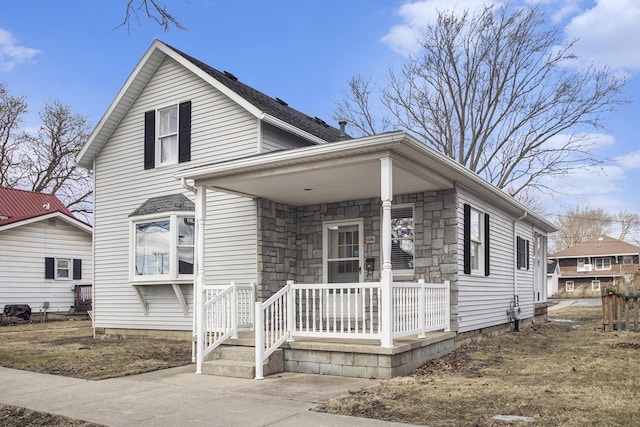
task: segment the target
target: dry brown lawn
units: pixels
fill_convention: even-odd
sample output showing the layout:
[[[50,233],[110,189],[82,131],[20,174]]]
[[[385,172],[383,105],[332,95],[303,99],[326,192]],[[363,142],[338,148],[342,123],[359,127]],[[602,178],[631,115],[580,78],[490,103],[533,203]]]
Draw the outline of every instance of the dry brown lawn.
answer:
[[[631,426],[640,424],[638,393],[640,389],[640,332],[602,332],[602,308],[563,308],[549,313],[551,322],[526,327],[521,330],[462,347],[450,355],[425,364],[411,376],[389,380],[374,388],[352,392],[348,396],[327,402],[321,406],[320,411],[394,421],[435,426],[503,426],[509,423],[492,419],[496,415],[514,415],[534,418],[534,426]],[[528,425],[520,420],[510,425]]]
[[[640,332],[602,332],[601,308],[564,308],[550,313],[551,322],[522,328],[520,332],[514,332],[465,346],[446,357],[429,362],[411,376],[388,380],[373,388],[353,391],[349,395],[323,404],[319,409],[326,412],[433,426],[486,426],[527,425],[521,422],[509,423],[492,419],[495,414],[534,417],[533,426],[622,426],[639,425],[638,411],[640,383]],[[109,336],[94,340],[89,322],[54,322],[42,324],[24,324],[0,327],[0,366],[96,380],[126,375],[190,363],[191,356],[189,342],[157,339]],[[0,425],[13,426],[25,425],[90,426],[82,422],[0,404]]]

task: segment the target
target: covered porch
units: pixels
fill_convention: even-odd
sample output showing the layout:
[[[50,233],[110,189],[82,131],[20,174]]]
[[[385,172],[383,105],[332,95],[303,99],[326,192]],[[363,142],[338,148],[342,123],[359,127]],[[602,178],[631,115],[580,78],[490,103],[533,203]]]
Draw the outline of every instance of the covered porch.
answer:
[[[420,143],[402,132],[374,137],[261,155],[192,169],[177,175],[196,194],[195,297],[194,333],[197,344],[196,354],[197,372],[201,374],[205,358],[224,341],[238,339],[242,325],[252,330],[255,355],[256,378],[263,378],[263,363],[279,348],[289,349],[290,356],[303,348],[323,349],[330,366],[338,364],[337,349],[352,345],[369,346],[365,354],[374,355],[378,365],[400,366],[394,355],[413,351],[416,360],[452,350],[456,316],[451,309],[457,294],[457,229],[455,187],[456,164],[446,164]],[[238,284],[232,283],[225,287],[208,285],[204,266],[207,190],[250,197],[256,201],[258,258],[257,285],[248,293]],[[394,269],[393,254],[401,238],[393,234],[395,223],[391,207],[398,204],[412,207],[411,228],[413,241],[402,250],[412,256]],[[428,345],[400,343],[408,337],[428,344],[427,333],[442,332],[432,345],[445,340],[448,344],[438,350],[421,350]],[[413,236],[415,219],[420,223],[419,236]]]

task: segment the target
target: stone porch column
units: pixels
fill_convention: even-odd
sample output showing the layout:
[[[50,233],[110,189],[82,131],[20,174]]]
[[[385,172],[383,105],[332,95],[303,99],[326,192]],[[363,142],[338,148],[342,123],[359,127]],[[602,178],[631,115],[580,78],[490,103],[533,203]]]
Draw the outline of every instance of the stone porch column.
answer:
[[[381,307],[382,313],[382,317],[381,334],[382,332],[381,346],[387,348],[393,347],[392,331],[393,309],[393,303],[392,288],[393,276],[391,258],[391,209],[393,194],[393,181],[392,158],[388,157],[380,158],[381,164],[381,191],[382,211],[381,226],[382,234],[381,243],[382,261],[381,281],[382,293],[382,302]]]

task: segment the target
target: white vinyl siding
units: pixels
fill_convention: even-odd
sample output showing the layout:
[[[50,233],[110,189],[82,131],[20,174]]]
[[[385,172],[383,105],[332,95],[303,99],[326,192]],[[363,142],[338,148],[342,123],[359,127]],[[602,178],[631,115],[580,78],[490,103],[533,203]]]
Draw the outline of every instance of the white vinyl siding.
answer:
[[[165,59],[113,133],[96,159],[95,178],[95,233],[96,277],[94,318],[96,327],[177,330],[192,330],[192,283],[180,285],[188,305],[188,314],[186,318],[170,284],[150,285],[141,287],[145,299],[149,305],[149,313],[146,317],[129,280],[130,214],[149,198],[181,193],[193,200],[193,194],[185,189],[173,175],[181,169],[253,155],[257,152],[257,132],[258,120],[225,96],[172,60]],[[208,190],[207,196],[206,249],[206,279],[208,284],[227,283],[232,280],[242,283],[249,283],[256,280],[256,212],[253,200]],[[144,112],[184,101],[192,101],[191,162],[144,170]]]
[[[55,227],[51,227],[47,220],[37,221],[0,232],[0,282],[2,286],[0,296],[2,307],[7,304],[28,304],[34,313],[40,312],[45,301],[49,303],[48,312],[60,312],[67,313],[74,304],[74,284],[92,284],[91,234],[73,226],[61,219],[55,219]],[[82,259],[82,280],[67,279],[61,280],[45,279],[45,257],[71,260],[69,273],[72,277],[72,259]]]
[[[265,153],[268,152],[286,149],[293,149],[308,146],[309,143],[300,138],[287,133],[282,130],[268,124],[264,123],[262,125],[262,131],[261,152]]]
[[[513,234],[513,217],[496,208],[482,199],[477,198],[468,190],[458,187],[458,272],[464,271],[463,243],[464,239],[464,203],[490,216],[490,234],[489,239],[490,257],[490,275],[458,274],[458,332],[464,332],[506,323],[508,319],[506,315],[509,305],[513,300],[514,290],[515,244]],[[518,271],[518,295],[523,318],[533,316],[533,269]],[[520,223],[517,228],[517,234],[528,240],[532,239],[531,227]]]

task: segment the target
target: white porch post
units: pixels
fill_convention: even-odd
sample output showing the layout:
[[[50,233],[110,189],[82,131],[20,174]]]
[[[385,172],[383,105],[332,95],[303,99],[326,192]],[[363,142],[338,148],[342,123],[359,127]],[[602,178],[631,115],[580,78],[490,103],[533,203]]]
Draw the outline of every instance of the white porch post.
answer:
[[[382,237],[381,241],[382,257],[381,285],[382,289],[382,317],[381,334],[382,332],[381,346],[387,348],[393,347],[392,331],[393,319],[393,297],[392,288],[393,276],[391,258],[391,209],[393,194],[392,158],[388,157],[380,158],[381,162],[381,188],[382,216],[381,221]]]
[[[205,329],[203,307],[203,299],[205,280],[204,260],[205,256],[205,233],[206,211],[206,187],[198,185],[196,195],[196,205],[195,209],[196,219],[196,234],[195,238],[196,258],[195,260],[197,272],[195,280],[195,307],[194,312],[197,344],[196,349],[196,374],[202,374],[202,368],[204,360],[204,335]]]

